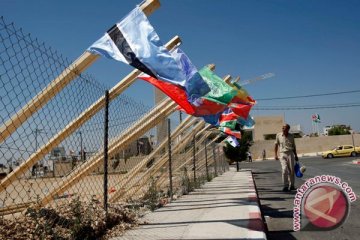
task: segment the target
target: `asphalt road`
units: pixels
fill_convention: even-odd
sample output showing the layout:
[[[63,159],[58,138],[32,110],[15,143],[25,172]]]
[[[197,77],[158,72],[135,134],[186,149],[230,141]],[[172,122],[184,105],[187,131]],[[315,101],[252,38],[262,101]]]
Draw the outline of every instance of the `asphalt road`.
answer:
[[[351,163],[354,158],[345,158],[323,159],[319,157],[303,158],[299,160],[307,169],[303,178],[296,178],[296,187],[300,187],[308,178],[321,175],[332,175],[340,178],[342,182],[347,182],[357,196],[357,200],[351,203],[349,216],[344,224],[337,228],[329,231],[309,230],[302,230],[295,232],[293,230],[293,215],[294,199],[296,192],[286,193],[282,192],[281,171],[280,163],[274,160],[258,161],[250,163],[240,163],[240,168],[249,168],[253,170],[256,185],[260,201],[262,213],[265,219],[268,229],[268,239],[280,240],[283,239],[289,240],[294,239],[332,239],[336,240],[347,239],[360,239],[360,165]]]

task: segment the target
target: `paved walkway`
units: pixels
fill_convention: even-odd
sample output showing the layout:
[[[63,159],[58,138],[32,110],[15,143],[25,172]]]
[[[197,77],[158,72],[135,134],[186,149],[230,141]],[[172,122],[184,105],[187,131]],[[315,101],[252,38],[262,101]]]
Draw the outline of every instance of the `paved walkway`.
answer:
[[[209,239],[266,239],[257,196],[255,191],[253,179],[251,171],[245,170],[238,172],[232,167],[229,171],[207,183],[201,188],[188,195],[183,196],[177,200],[154,212],[150,213],[145,216],[145,220],[148,224],[142,225],[135,229],[126,232],[124,236],[114,238],[111,240],[122,239]]]

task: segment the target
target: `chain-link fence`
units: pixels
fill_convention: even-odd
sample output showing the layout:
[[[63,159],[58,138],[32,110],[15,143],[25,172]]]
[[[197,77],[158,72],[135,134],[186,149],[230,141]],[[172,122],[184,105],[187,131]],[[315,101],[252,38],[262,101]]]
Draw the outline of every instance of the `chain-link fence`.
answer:
[[[0,175],[1,179],[0,192],[0,239],[37,239],[41,238],[84,239],[86,234],[95,237],[105,231],[106,226],[124,220],[124,208],[145,207],[155,209],[175,197],[185,194],[226,170],[227,164],[222,153],[222,149],[216,142],[217,134],[206,127],[203,121],[190,117],[177,122],[176,104],[167,98],[152,108],[143,105],[124,95],[120,95],[122,87],[116,86],[108,91],[92,76],[81,73],[86,67],[75,66],[60,54],[17,28],[12,24],[8,24],[0,17],[0,115],[1,119],[0,136]],[[127,78],[133,81],[140,72],[135,69]]]

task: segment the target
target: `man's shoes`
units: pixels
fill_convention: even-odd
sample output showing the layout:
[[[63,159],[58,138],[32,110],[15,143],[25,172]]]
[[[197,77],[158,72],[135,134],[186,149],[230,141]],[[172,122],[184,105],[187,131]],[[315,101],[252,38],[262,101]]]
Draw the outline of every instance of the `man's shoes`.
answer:
[[[293,186],[291,186],[290,189],[290,191],[298,190]]]
[[[287,187],[283,187],[282,191],[285,192],[289,192],[289,188]]]

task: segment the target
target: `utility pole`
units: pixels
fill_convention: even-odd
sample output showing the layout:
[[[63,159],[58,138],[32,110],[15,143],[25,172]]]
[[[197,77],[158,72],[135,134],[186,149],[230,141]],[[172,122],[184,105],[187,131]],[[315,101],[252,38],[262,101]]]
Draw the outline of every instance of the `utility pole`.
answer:
[[[36,152],[38,148],[38,134],[40,134],[43,129],[40,129],[36,128],[34,132],[35,134],[35,147],[34,152]],[[42,159],[39,163],[44,166],[44,163]]]
[[[41,133],[42,129],[40,129],[36,128],[34,132],[35,134],[35,147],[34,152],[36,152],[38,148],[38,133]]]
[[[182,111],[179,111],[179,118],[181,124],[182,122]]]
[[[80,137],[80,160],[83,161],[84,159],[83,154],[84,156],[83,149],[83,143],[82,132],[80,131],[78,131],[78,133]]]

